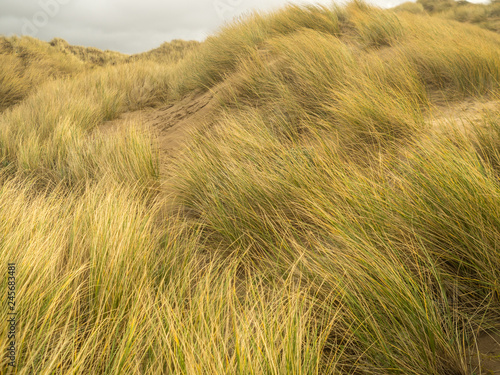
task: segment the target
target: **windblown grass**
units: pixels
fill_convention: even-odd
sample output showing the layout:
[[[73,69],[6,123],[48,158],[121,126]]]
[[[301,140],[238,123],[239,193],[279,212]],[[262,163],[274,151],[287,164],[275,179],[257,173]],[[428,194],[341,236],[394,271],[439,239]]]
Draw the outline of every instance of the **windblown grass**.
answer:
[[[68,56],[54,49],[47,43],[28,37],[12,37],[8,38],[4,37],[0,37],[0,64],[2,68],[0,71],[0,111],[19,102],[27,96],[32,90],[48,80],[52,78],[58,78],[74,74],[83,71],[85,68],[84,63],[73,56]]]
[[[108,50],[104,51],[94,47],[89,47],[75,46],[71,45],[66,41],[60,38],[55,38],[50,41],[50,45],[59,51],[67,55],[73,55],[83,62],[90,63],[95,66],[114,65],[125,61],[128,56],[118,52]]]
[[[455,20],[461,22],[475,24],[483,28],[497,32],[500,32],[500,2],[493,0],[485,4],[477,4],[466,1],[436,0],[418,0],[417,3],[421,5],[428,13],[436,16]]]
[[[121,113],[165,102],[168,89],[169,68],[151,64],[133,65],[129,64],[97,71],[71,80],[60,80],[46,85],[20,105],[4,114],[0,120],[2,127],[0,138],[2,161],[14,174],[20,173],[26,176],[33,176],[47,183],[82,183],[102,175],[103,171],[111,169],[120,174],[129,173],[142,180],[157,176],[157,162],[150,140],[139,134],[127,133],[127,129],[120,129],[112,137],[99,135],[93,131],[97,126],[105,121],[114,119]]]
[[[247,56],[257,47],[272,36],[287,34],[302,29],[310,29],[335,35],[339,33],[339,23],[335,10],[319,6],[300,7],[290,4],[288,7],[278,12],[264,15],[256,13],[243,20],[238,20],[224,27],[217,35],[208,38],[195,56],[191,58],[191,63],[187,62],[182,71],[189,76],[182,82],[179,89],[183,92],[190,90],[197,86],[207,87],[221,81],[226,75],[235,69],[239,61]]]
[[[173,40],[173,41],[164,43],[159,47],[143,53],[135,54],[127,58],[126,62],[145,61],[153,61],[162,64],[172,64],[180,61],[199,47],[200,43],[195,41]]]
[[[381,10],[356,1],[341,8],[291,6],[269,15],[257,14],[231,24],[171,64],[139,61],[103,67],[47,83],[0,116],[0,258],[17,264],[18,373],[187,374],[471,374],[476,371],[469,357],[477,332],[500,328],[500,226],[499,141],[500,117],[495,109],[467,127],[468,131],[448,131],[443,124],[428,124],[429,107],[441,104],[433,99],[444,96],[449,101],[499,95],[499,36],[479,28],[425,15]],[[188,90],[217,88],[221,108],[213,122],[196,132],[187,150],[170,166],[169,191],[162,190],[157,148],[150,137],[134,127],[103,131],[99,126],[124,112],[173,101]],[[7,321],[1,320],[0,337],[6,337]],[[0,350],[6,351],[7,340],[0,340]],[[0,289],[6,289],[6,278],[0,279]]]

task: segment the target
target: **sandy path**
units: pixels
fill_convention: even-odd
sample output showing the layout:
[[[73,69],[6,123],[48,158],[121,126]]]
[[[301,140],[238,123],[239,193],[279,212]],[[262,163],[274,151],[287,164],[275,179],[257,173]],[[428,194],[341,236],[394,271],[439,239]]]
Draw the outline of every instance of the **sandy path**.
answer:
[[[100,127],[99,131],[104,132],[113,131],[125,125],[131,125],[153,133],[156,139],[160,155],[160,176],[164,179],[169,176],[169,166],[175,158],[179,157],[186,142],[189,138],[190,133],[209,121],[212,118],[217,101],[215,97],[215,91],[202,92],[200,91],[194,91],[177,102],[153,109],[147,109],[124,113],[117,118],[104,124]]]

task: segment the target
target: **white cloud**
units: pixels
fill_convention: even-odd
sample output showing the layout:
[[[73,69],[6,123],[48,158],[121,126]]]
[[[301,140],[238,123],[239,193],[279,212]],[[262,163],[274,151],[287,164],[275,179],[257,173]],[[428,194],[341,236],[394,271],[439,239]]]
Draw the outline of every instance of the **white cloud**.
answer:
[[[163,42],[174,39],[201,40],[233,17],[252,10],[269,10],[285,5],[288,1],[282,0],[141,0],[0,0],[0,34],[7,35],[18,34],[29,34],[43,40],[50,40],[55,37],[60,37],[72,44],[98,47],[102,49],[110,49],[130,53],[142,52],[156,47]],[[375,0],[381,6],[393,6],[405,0]],[[299,3],[331,4],[331,0],[298,0]]]

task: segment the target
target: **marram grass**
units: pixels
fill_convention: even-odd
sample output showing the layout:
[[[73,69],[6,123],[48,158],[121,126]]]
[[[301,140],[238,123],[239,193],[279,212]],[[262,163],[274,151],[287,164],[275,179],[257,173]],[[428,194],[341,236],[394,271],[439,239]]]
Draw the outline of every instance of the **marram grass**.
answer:
[[[0,55],[6,67],[0,75],[5,82],[0,94],[0,192],[0,260],[17,263],[17,374],[479,374],[481,364],[472,361],[474,339],[482,331],[498,332],[500,311],[500,173],[498,105],[467,124],[429,122],[431,108],[442,105],[436,98],[447,98],[451,106],[463,99],[498,102],[500,72],[498,68],[500,36],[477,27],[432,17],[419,11],[384,11],[356,1],[343,7],[288,7],[270,14],[256,14],[230,24],[199,45],[177,43],[134,58],[83,50],[54,42],[51,48],[28,39],[8,43],[43,54],[57,73],[49,80],[29,80],[15,68],[19,62],[7,52]],[[185,152],[168,165],[168,182],[160,172],[160,146],[143,126],[130,122],[109,130],[102,126],[124,113],[174,102],[191,90],[217,91],[218,111],[212,122],[194,133]],[[7,321],[0,321],[0,351],[7,352]],[[12,374],[2,356],[0,373]],[[6,290],[7,278],[0,278],[0,290]]]

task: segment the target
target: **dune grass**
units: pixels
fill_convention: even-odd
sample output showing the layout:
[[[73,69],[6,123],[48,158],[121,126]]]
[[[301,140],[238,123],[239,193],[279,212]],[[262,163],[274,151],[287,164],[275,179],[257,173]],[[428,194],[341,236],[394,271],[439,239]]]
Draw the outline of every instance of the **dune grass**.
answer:
[[[68,42],[60,38],[54,38],[49,43],[54,49],[67,55],[74,56],[79,60],[83,62],[89,63],[93,66],[115,65],[124,62],[128,56],[118,52],[108,50],[104,51],[94,47],[86,47],[70,45]]]
[[[118,66],[82,75],[70,80],[60,80],[48,83],[18,106],[6,112],[0,119],[2,129],[0,137],[1,151],[1,158],[12,174],[20,174],[38,179],[44,184],[57,184],[61,182],[71,185],[84,184],[109,172],[120,175],[129,175],[142,181],[157,177],[158,171],[157,157],[152,147],[150,138],[135,131],[130,132],[122,128],[113,133],[113,137],[100,134],[95,132],[96,127],[106,121],[114,119],[123,112],[156,105],[165,102],[168,88],[169,67],[162,67],[155,64],[140,64],[136,63]]]
[[[30,37],[0,37],[0,64],[2,68],[0,72],[0,111],[19,102],[23,99],[37,87],[51,78],[57,78],[83,71],[85,68],[84,63],[73,56],[68,56],[52,48],[49,44]]]
[[[82,70],[44,83],[30,83],[22,101],[0,113],[0,259],[17,264],[17,374],[420,374],[475,374],[482,370],[472,363],[474,341],[479,332],[500,330],[500,226],[499,141],[500,117],[495,109],[460,130],[458,124],[429,124],[430,108],[442,104],[434,99],[444,97],[452,104],[463,99],[498,100],[500,36],[486,30],[414,12],[386,11],[355,1],[341,8],[291,6],[270,14],[257,14],[230,24],[198,46],[192,46],[162,61],[159,51],[128,62]],[[194,133],[188,149],[171,164],[167,191],[159,174],[158,145],[136,124],[106,130],[104,123],[126,112],[173,102],[190,90],[215,89],[220,106],[216,119]],[[6,319],[0,321],[0,351],[6,352]],[[0,372],[8,374],[7,359],[1,357]],[[6,290],[7,278],[1,278],[0,289]]]
[[[200,43],[195,41],[173,40],[174,41],[164,43],[159,47],[155,49],[142,53],[135,54],[130,56],[126,59],[127,62],[142,61],[152,61],[163,64],[172,64],[181,61],[191,52],[199,47]]]
[[[154,50],[129,56],[109,50],[103,51],[93,47],[73,46],[63,39],[55,38],[48,43],[27,36],[19,37],[6,37],[0,36],[0,61],[2,68],[0,75],[0,111],[19,103],[44,83],[62,78],[74,77],[80,73],[102,69],[111,73],[113,66],[122,66],[122,71],[127,69],[135,70],[137,66],[144,64],[146,70],[155,65],[163,65],[159,69],[164,69],[168,65],[173,65],[198,47],[199,42],[188,42],[177,40],[170,43],[166,43]],[[145,90],[155,90],[151,86]],[[161,92],[167,92],[163,87]],[[146,84],[150,86],[150,81]],[[156,96],[161,96],[158,92]]]
[[[418,0],[417,3],[421,5],[425,11],[436,16],[461,22],[474,24],[480,27],[497,32],[500,32],[500,2],[493,0],[488,3],[477,4],[466,1],[434,0]]]

